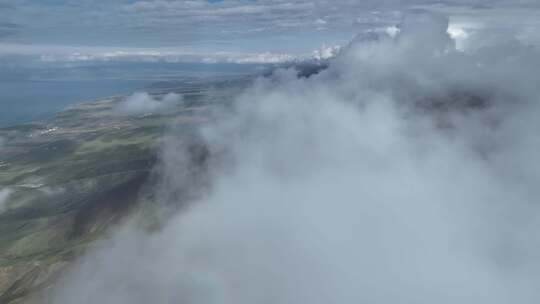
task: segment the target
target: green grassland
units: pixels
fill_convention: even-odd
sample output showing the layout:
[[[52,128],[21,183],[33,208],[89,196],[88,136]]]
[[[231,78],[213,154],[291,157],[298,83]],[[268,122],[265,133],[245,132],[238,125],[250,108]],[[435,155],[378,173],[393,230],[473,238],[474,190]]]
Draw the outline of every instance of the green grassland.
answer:
[[[117,97],[78,105],[65,110],[49,121],[9,127],[0,129],[0,136],[6,140],[0,151],[0,190],[9,188],[10,194],[0,214],[0,304],[28,303],[27,299],[51,285],[71,261],[85,251],[92,242],[101,238],[115,225],[140,206],[142,200],[139,194],[143,186],[147,185],[158,157],[158,141],[169,127],[189,129],[204,121],[212,104],[231,97],[230,89],[224,85],[203,89],[199,85],[176,90],[184,96],[183,105],[165,115],[152,114],[136,116],[126,116],[115,114],[114,108],[123,98]]]

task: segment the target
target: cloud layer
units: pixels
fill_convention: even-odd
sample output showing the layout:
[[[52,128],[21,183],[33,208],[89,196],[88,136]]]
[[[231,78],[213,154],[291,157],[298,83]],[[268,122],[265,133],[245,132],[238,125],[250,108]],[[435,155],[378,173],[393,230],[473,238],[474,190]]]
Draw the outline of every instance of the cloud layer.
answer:
[[[298,79],[294,71],[282,70],[269,79],[262,79],[237,100],[232,109],[200,130],[201,140],[211,157],[206,163],[208,183],[200,197],[163,225],[162,231],[150,234],[128,225],[76,265],[53,296],[54,303],[209,303],[476,303],[537,303],[540,299],[540,264],[537,258],[540,254],[538,188],[540,173],[536,153],[540,144],[537,136],[540,92],[534,81],[540,66],[538,51],[513,40],[501,42],[466,53],[455,51],[455,41],[447,34],[448,19],[437,15],[415,15],[405,18],[396,37],[374,33],[358,37],[333,60],[328,70],[309,78]],[[172,135],[163,148],[163,180],[158,197],[164,205],[176,203],[178,190],[196,183],[189,173],[194,161],[183,141],[179,144]]]
[[[215,52],[220,51],[258,53],[266,52],[279,53],[291,53],[308,52],[323,44],[343,44],[359,31],[396,24],[406,11],[422,9],[445,13],[463,24],[517,31],[528,37],[540,38],[535,30],[539,6],[537,1],[518,1],[496,0],[472,1],[451,0],[442,2],[419,0],[358,1],[338,0],[333,1],[239,0],[208,1],[204,0],[180,0],[98,1],[94,0],[76,1],[67,0],[41,1],[8,0],[6,8],[0,9],[0,38],[6,42],[27,44],[80,45],[135,47],[161,47],[180,46],[195,52]]]
[[[115,109],[117,113],[131,115],[155,113],[162,113],[175,107],[178,106],[182,99],[181,95],[173,93],[169,93],[158,99],[156,97],[144,92],[138,92],[129,96],[119,103]]]

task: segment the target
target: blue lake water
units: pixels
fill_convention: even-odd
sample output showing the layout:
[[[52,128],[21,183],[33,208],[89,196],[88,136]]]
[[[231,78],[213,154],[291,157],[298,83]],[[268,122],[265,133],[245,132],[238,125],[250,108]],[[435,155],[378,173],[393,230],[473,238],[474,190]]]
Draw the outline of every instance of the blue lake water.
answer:
[[[109,63],[65,65],[60,66],[51,64],[29,65],[10,65],[5,63],[0,65],[0,127],[49,118],[69,105],[114,95],[127,94],[134,91],[143,90],[153,84],[163,81],[179,80],[192,77],[204,77],[224,75],[251,74],[261,70],[261,66],[249,65],[219,64],[164,63]]]
[[[119,94],[124,94],[144,88],[149,81],[108,80],[64,81],[56,80],[54,81],[6,81],[0,82],[0,126],[4,126],[41,119],[48,118],[70,105],[81,102]]]

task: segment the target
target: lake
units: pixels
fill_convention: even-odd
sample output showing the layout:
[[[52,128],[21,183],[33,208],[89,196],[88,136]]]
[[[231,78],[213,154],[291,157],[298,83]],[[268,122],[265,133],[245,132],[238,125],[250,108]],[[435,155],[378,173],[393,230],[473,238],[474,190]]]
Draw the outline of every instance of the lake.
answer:
[[[48,118],[70,105],[86,101],[143,90],[152,85],[161,81],[178,80],[195,77],[207,77],[223,75],[254,74],[266,68],[259,65],[183,63],[94,63],[92,64],[64,65],[60,66],[42,64],[38,66],[0,66],[0,126],[6,126]]]

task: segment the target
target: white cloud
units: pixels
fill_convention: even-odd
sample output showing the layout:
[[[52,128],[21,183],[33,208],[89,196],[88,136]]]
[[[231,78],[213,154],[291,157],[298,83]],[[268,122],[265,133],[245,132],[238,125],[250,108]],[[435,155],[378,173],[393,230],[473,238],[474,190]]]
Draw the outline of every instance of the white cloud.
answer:
[[[9,198],[13,192],[13,190],[9,188],[1,188],[0,191],[0,213],[4,212],[6,209]]]
[[[341,43],[348,37],[365,28],[388,27],[395,23],[409,9],[422,9],[438,11],[467,22],[478,20],[493,28],[509,28],[521,30],[529,37],[535,37],[534,32],[525,30],[536,25],[539,6],[537,1],[522,2],[512,1],[475,1],[473,6],[470,1],[424,1],[420,0],[360,1],[337,0],[333,1],[281,0],[244,1],[240,0],[211,1],[171,1],[158,0],[154,1],[105,2],[81,1],[74,5],[51,4],[28,1],[19,2],[16,10],[10,11],[10,22],[22,25],[15,35],[4,41],[32,43],[49,43],[63,45],[133,45],[160,46],[179,45],[187,47],[202,47],[195,52],[211,49],[217,52],[221,47],[234,52],[246,51],[249,46],[251,52],[263,52],[269,50],[281,53],[280,45],[266,42],[273,39],[281,43],[294,44],[297,49],[307,44],[301,38],[309,35],[316,45]],[[253,33],[254,28],[261,29],[260,36]],[[314,45],[310,45],[301,52],[309,52]],[[91,31],[94,35],[82,35]],[[265,41],[260,37],[271,38]]]
[[[304,60],[315,59],[322,56],[328,57],[331,53],[336,51],[340,47],[335,46],[329,47],[325,45],[319,49],[311,53],[301,53],[267,52],[251,53],[237,52],[195,52],[178,48],[116,48],[94,47],[81,47],[38,45],[28,45],[0,43],[0,56],[21,55],[35,57],[44,62],[68,62],[156,62],[177,63],[181,62],[212,63],[255,64],[274,64],[285,63]]]
[[[145,92],[137,92],[127,97],[116,106],[116,112],[123,114],[132,115],[152,113],[161,113],[171,109],[178,105],[182,101],[182,96],[175,93],[169,93],[159,99]]]
[[[314,51],[312,57],[316,60],[326,60],[334,57],[338,54],[342,47],[338,45],[330,46],[324,45],[318,50]]]
[[[410,9],[418,9],[439,12],[450,16],[453,34],[460,48],[467,48],[464,37],[472,35],[478,29],[516,32],[522,41],[540,45],[537,17],[540,6],[528,2],[492,1],[474,2],[483,6],[490,5],[491,9],[471,9],[470,1],[445,1],[444,5],[421,1],[383,1],[291,1],[262,1],[252,2],[227,0],[214,3],[203,1],[135,1],[127,3],[110,2],[98,5],[90,0],[76,6],[57,6],[53,9],[47,5],[26,3],[13,12],[16,23],[35,22],[42,26],[23,26],[19,38],[0,43],[0,54],[27,54],[40,56],[46,61],[99,61],[228,62],[273,63],[307,55],[320,45],[343,44],[355,34],[364,30],[387,29],[394,31],[404,12]],[[70,47],[65,45],[126,45],[122,47]],[[41,32],[32,34],[28,32],[38,28]],[[90,31],[96,35],[79,35]],[[40,18],[31,18],[40,11]],[[273,55],[269,61],[267,54]]]
[[[278,63],[284,63],[293,61],[298,59],[299,57],[290,54],[265,52],[265,53],[236,56],[228,58],[224,61],[232,63],[263,63],[267,64]]]
[[[534,80],[540,68],[539,51],[516,42],[463,52],[457,51],[448,31],[448,20],[442,17],[417,15],[405,19],[396,38],[373,32],[341,50],[328,69],[312,77],[298,79],[292,70],[280,70],[270,79],[260,79],[237,100],[232,109],[220,108],[220,118],[201,127],[197,143],[206,149],[195,149],[172,132],[162,147],[161,167],[163,176],[155,198],[165,206],[178,203],[183,211],[164,223],[160,231],[150,234],[129,226],[81,260],[63,280],[53,297],[53,303],[99,303],[135,304],[159,301],[167,303],[315,303],[453,303],[474,304],[539,303],[540,208],[539,199],[540,165],[537,161],[540,89]],[[203,178],[193,173],[202,158],[192,151],[208,151],[211,159],[201,167]],[[191,202],[179,201],[187,189],[196,193],[200,185],[202,194]]]
[[[395,26],[390,26],[385,29],[385,31],[390,37],[394,38],[399,34],[400,30],[397,26],[393,25]]]
[[[457,49],[461,50],[465,50],[466,46],[467,40],[470,36],[466,29],[456,24],[451,24],[448,28],[448,32],[451,37],[456,43],[456,45]]]
[[[315,24],[320,25],[325,25],[329,23],[325,20],[323,19],[322,19],[317,19],[315,22]]]

